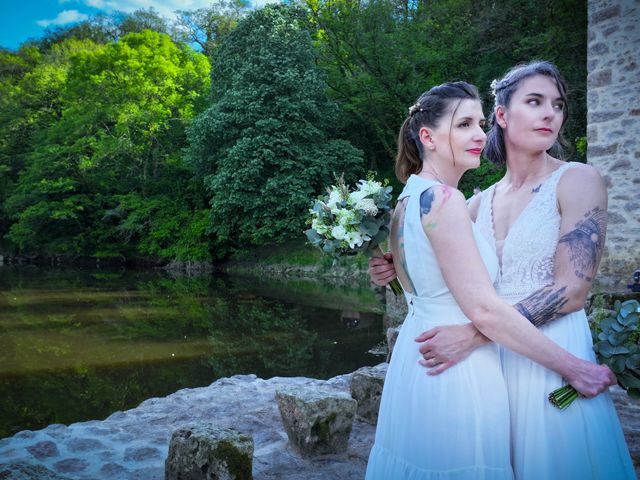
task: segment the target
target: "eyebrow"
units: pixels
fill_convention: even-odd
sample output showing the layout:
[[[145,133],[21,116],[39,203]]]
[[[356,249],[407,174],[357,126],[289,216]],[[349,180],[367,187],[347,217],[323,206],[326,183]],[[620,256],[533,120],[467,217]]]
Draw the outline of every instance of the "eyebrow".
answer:
[[[463,117],[458,119],[457,122],[460,122],[465,121],[472,122],[474,118],[466,116],[468,117]],[[486,119],[484,116],[479,120],[482,121],[486,121]]]
[[[531,97],[544,98],[544,95],[539,93],[532,92],[527,94],[524,96]],[[555,98],[555,101],[563,101],[564,103],[564,99],[561,97],[559,96]]]

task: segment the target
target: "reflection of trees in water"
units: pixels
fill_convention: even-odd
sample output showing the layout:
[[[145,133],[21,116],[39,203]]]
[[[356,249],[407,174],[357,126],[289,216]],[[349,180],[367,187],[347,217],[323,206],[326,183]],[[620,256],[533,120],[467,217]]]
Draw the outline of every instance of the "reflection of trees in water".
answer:
[[[305,321],[293,311],[278,303],[254,297],[237,296],[227,300],[219,299],[218,308],[214,315],[214,326],[209,336],[214,351],[207,361],[216,377],[225,376],[241,373],[256,373],[260,375],[282,375],[299,374],[313,358],[313,347],[317,339],[317,334],[306,328]]]
[[[177,390],[195,385],[209,385],[212,381],[209,371],[196,363],[188,361],[177,362],[139,363],[107,368],[89,368],[80,366],[72,370],[32,374],[15,377],[8,375],[0,379],[0,438],[10,436],[24,429],[39,429],[54,423],[68,424],[89,419],[102,419],[114,412],[133,408],[145,399],[156,396],[165,396]]]
[[[323,378],[354,370],[363,364],[363,352],[378,341],[379,326],[374,334],[369,334],[370,317],[379,320],[379,316],[362,313],[355,329],[345,328],[339,309],[357,312],[359,303],[345,292],[340,295],[307,286],[287,290],[286,282],[258,289],[256,279],[229,277],[170,278],[154,272],[93,272],[32,269],[15,272],[4,270],[0,285],[1,317],[8,321],[0,324],[0,350],[7,366],[12,356],[15,365],[35,367],[19,375],[0,375],[0,438],[20,430],[41,428],[52,423],[66,423],[104,417],[115,411],[134,407],[146,398],[166,395],[182,388],[208,385],[219,377],[243,373],[254,373],[265,378],[275,375],[302,375]],[[158,361],[143,361],[142,347],[151,346],[167,356]],[[182,360],[169,355],[182,347],[181,353],[195,352],[196,345],[205,355]],[[66,368],[42,373],[38,366],[45,365],[53,370],[58,363]],[[129,361],[116,353],[136,351]],[[90,358],[90,363],[84,364],[82,358]]]

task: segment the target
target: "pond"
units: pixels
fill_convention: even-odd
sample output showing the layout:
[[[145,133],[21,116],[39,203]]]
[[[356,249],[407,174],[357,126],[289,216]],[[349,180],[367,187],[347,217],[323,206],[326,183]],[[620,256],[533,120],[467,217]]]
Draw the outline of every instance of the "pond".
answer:
[[[147,398],[165,396],[182,388],[206,386],[221,377],[252,372],[263,378],[275,376],[301,376],[327,378],[378,363],[385,358],[368,353],[370,349],[383,341],[382,302],[366,284],[342,289],[323,282],[296,280],[281,281],[232,276],[184,277],[173,278],[159,271],[126,271],[116,272],[42,269],[26,267],[0,267],[0,438],[28,429],[33,430],[53,424],[104,418],[115,411],[133,408]]]

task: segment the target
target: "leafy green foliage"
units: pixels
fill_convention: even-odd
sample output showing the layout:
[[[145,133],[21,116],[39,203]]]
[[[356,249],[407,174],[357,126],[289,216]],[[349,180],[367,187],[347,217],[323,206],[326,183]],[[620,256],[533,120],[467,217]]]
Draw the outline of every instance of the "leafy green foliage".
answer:
[[[347,172],[352,178],[361,171],[362,153],[343,140],[332,138],[332,125],[337,119],[337,110],[325,95],[325,85],[315,64],[315,57],[306,23],[301,11],[292,7],[268,6],[246,17],[220,46],[213,66],[214,78],[213,105],[195,120],[189,131],[190,147],[186,157],[202,177],[211,196],[211,230],[220,254],[243,245],[257,245],[278,241],[301,234],[310,199],[331,183],[334,173]]]
[[[423,91],[443,81],[464,80],[477,85],[485,99],[487,116],[493,106],[488,87],[492,79],[501,77],[514,64],[535,59],[547,59],[557,64],[569,83],[571,117],[566,129],[566,138],[571,142],[586,133],[586,36],[587,20],[586,3],[573,0],[561,1],[498,1],[440,0],[436,2],[408,2],[396,0],[375,0],[367,2],[352,0],[305,0],[311,21],[316,30],[315,39],[320,63],[327,73],[327,81],[332,97],[343,111],[343,125],[350,141],[363,150],[371,168],[391,177],[396,148],[396,135],[409,107]],[[496,173],[486,168],[469,175],[471,185],[485,186],[493,182]]]
[[[614,310],[599,310],[601,318],[592,328],[595,343],[594,349],[602,363],[608,365],[616,375],[619,384],[633,397],[640,398],[640,303],[636,300],[628,300],[623,302],[615,301]]]
[[[578,161],[586,157],[586,2],[571,1],[441,0],[428,2],[331,0],[304,0],[299,7],[269,7],[249,14],[245,0],[216,0],[206,9],[180,12],[176,23],[166,22],[154,10],[94,17],[71,26],[50,30],[41,40],[26,42],[16,53],[0,49],[0,250],[26,253],[100,255],[148,255],[189,260],[225,257],[232,249],[253,247],[299,236],[309,201],[342,172],[350,183],[360,177],[365,166],[391,179],[395,193],[401,190],[392,173],[397,133],[409,107],[423,90],[443,81],[461,79],[476,84],[484,95],[487,115],[491,107],[487,85],[517,63],[543,57],[557,63],[569,83],[571,116],[565,132]],[[503,173],[483,161],[479,169],[465,174],[459,186],[468,197],[475,186],[486,188]],[[194,52],[186,43],[197,44],[205,55]]]
[[[201,244],[206,242],[206,235],[193,218],[202,219],[202,214],[192,214],[203,207],[200,187],[191,180],[192,173],[182,164],[181,148],[185,143],[185,127],[200,105],[209,85],[209,64],[205,57],[187,48],[180,48],[166,35],[146,30],[124,36],[119,42],[100,45],[71,39],[55,46],[40,65],[23,77],[16,87],[34,93],[34,135],[16,146],[9,144],[2,151],[22,150],[21,164],[11,194],[7,196],[5,210],[12,223],[5,237],[20,250],[75,254],[139,254],[173,257],[185,255],[184,250],[195,239],[193,258],[209,258]],[[134,238],[129,225],[152,214],[158,216],[151,221],[136,225],[135,244],[127,242]],[[181,237],[187,233],[201,232],[198,239]],[[4,130],[7,139],[12,131],[11,126]],[[30,98],[22,93],[21,98],[25,102]]]

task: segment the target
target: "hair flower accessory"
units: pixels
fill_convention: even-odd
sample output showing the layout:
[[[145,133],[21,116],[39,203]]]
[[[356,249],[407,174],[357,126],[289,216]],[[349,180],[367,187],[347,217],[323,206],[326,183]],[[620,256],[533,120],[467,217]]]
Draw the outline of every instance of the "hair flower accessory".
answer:
[[[498,86],[500,82],[496,79],[494,79],[490,84],[491,91],[494,96],[496,95],[498,88]]]
[[[407,111],[409,112],[409,116],[411,116],[417,112],[424,112],[424,109],[419,105],[421,104],[417,103],[408,108],[410,109]]]

